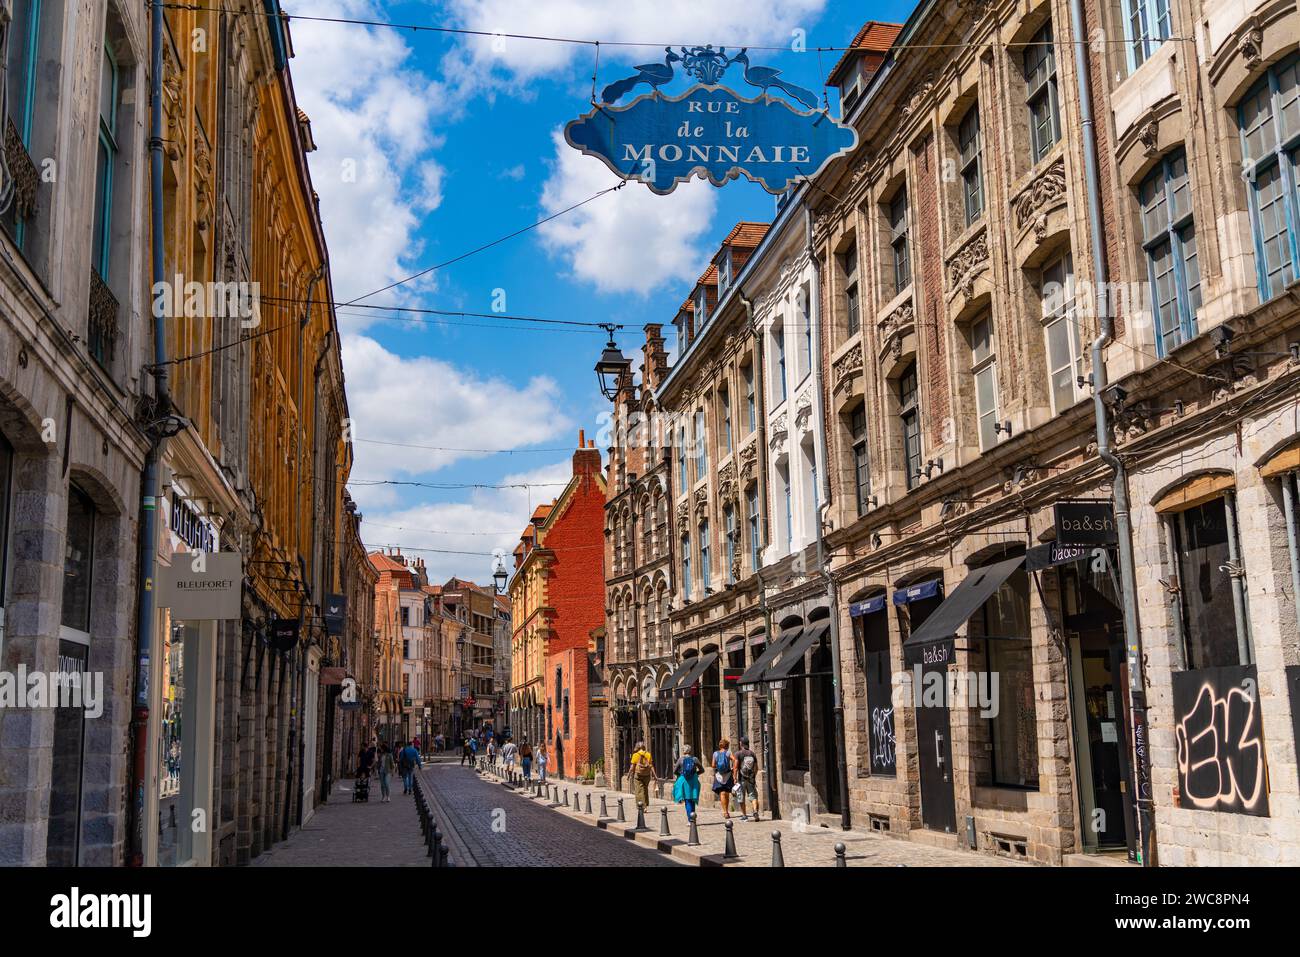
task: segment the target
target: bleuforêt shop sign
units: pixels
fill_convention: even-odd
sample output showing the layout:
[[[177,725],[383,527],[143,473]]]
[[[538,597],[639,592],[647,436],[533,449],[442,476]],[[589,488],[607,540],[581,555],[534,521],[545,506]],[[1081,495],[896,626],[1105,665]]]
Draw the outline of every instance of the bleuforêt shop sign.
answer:
[[[817,111],[817,95],[782,78],[780,69],[751,65],[745,48],[733,56],[709,46],[665,50],[664,61],[636,66],[637,73],[607,85],[596,108],[565,126],[566,142],[603,162],[623,179],[643,181],[654,193],[667,194],[696,175],[718,186],[744,175],[775,195],[789,190],[802,178],[815,176],[828,162],[857,146],[856,130],[833,121],[826,110]],[[744,81],[761,93],[751,99],[718,84],[729,69],[739,64]],[[674,79],[678,70],[699,81],[678,96],[665,96],[659,88]],[[642,84],[652,89],[624,106],[612,105]]]

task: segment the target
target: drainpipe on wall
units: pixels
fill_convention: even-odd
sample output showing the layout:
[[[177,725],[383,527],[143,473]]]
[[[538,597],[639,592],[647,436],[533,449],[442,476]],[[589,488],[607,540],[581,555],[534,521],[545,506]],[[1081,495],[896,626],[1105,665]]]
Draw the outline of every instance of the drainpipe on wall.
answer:
[[[138,867],[144,864],[145,793],[147,772],[150,683],[150,652],[156,609],[154,584],[157,551],[159,484],[159,466],[165,437],[157,421],[146,426],[150,441],[142,477],[139,535],[135,697],[132,722],[133,759],[131,797],[131,826],[128,838],[128,865]],[[154,287],[166,281],[163,202],[163,114],[162,110],[163,12],[160,0],[151,0],[150,122],[151,268]],[[161,419],[172,413],[168,379],[165,316],[154,317],[154,359],[150,372],[154,381],[155,407],[153,414]]]
[[[1108,381],[1102,348],[1114,339],[1114,322],[1107,296],[1108,271],[1105,257],[1091,85],[1088,65],[1083,0],[1070,0],[1071,24],[1075,50],[1075,70],[1078,89],[1092,260],[1094,264],[1097,308],[1100,320],[1100,334],[1091,343],[1094,415],[1099,456],[1114,472],[1113,490],[1129,680],[1130,723],[1133,731],[1135,798],[1139,820],[1141,864],[1154,867],[1154,817],[1150,786],[1150,757],[1142,647],[1138,616],[1127,469],[1111,446],[1111,427],[1103,394]]]
[[[805,205],[805,229],[807,248],[813,273],[813,282],[809,294],[809,311],[813,348],[813,421],[817,423],[815,455],[818,460],[818,484],[823,487],[815,491],[821,503],[817,510],[816,539],[819,572],[826,582],[832,658],[832,700],[838,769],[838,785],[841,807],[841,828],[846,831],[851,828],[851,815],[849,803],[847,759],[843,710],[842,671],[837,585],[830,571],[825,549],[824,530],[831,499],[826,433],[827,425],[823,403],[824,368],[820,332],[820,305],[821,271],[813,246],[811,208]]]

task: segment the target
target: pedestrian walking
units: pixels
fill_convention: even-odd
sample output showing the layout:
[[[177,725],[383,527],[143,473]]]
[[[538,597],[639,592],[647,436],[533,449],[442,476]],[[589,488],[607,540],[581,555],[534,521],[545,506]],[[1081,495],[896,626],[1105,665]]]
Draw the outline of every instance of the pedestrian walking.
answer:
[[[497,753],[497,748],[494,740],[489,735],[487,742],[487,753],[489,764],[493,764],[495,761]]]
[[[389,777],[394,769],[394,760],[389,746],[385,742],[380,748],[377,758],[377,765],[381,791],[381,803],[390,802],[390,794]]]
[[[712,790],[721,802],[724,819],[730,819],[730,801],[732,788],[734,784],[732,757],[729,750],[729,739],[723,738],[718,743],[717,749],[712,756],[711,762],[714,772]]]
[[[531,771],[533,760],[533,751],[531,746],[527,739],[525,739],[519,749],[519,755],[523,777],[526,784],[531,784]]]
[[[414,773],[416,769],[422,767],[422,763],[419,752],[412,741],[403,748],[399,757],[399,768],[402,772],[404,784],[404,794],[414,793]]]
[[[675,781],[673,791],[674,802],[683,804],[688,821],[694,821],[696,813],[696,807],[700,793],[699,773],[700,767],[698,760],[692,755],[690,745],[683,746],[683,751],[674,768]]]
[[[549,759],[546,747],[544,743],[539,743],[536,752],[536,759],[539,775],[539,779],[542,784],[545,784],[547,780],[547,770]]]
[[[637,741],[630,762],[630,771],[634,786],[636,803],[638,807],[648,807],[650,803],[650,785],[658,776],[654,767],[652,755],[646,749],[643,741]]]
[[[464,766],[468,761],[472,766],[473,760],[473,753],[470,740],[467,736],[462,743],[462,751],[461,766]]]
[[[503,763],[504,762],[507,773],[513,772],[514,766],[518,751],[518,747],[513,742],[511,738],[507,736],[500,752]]]
[[[757,756],[750,748],[749,739],[743,735],[740,739],[740,747],[733,755],[737,780],[734,792],[739,803],[743,821],[751,820],[748,809],[749,802],[753,803],[752,821],[758,821],[760,811],[759,794],[757,786],[758,761]]]

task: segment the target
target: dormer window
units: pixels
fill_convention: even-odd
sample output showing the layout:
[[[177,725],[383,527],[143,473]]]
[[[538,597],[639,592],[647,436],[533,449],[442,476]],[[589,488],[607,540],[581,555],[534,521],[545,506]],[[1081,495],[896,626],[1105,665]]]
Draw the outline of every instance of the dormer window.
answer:
[[[719,294],[720,298],[722,293],[729,285],[731,280],[731,257],[730,250],[726,249],[718,263]]]
[[[698,292],[696,303],[696,311],[697,321],[696,326],[697,330],[702,328],[706,322],[708,317],[707,308],[707,287],[701,286]]]

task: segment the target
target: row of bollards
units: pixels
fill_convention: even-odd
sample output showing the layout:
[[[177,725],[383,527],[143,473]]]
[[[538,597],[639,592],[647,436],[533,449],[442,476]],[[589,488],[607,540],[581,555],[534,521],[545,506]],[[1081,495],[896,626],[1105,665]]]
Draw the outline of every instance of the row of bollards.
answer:
[[[418,811],[420,827],[426,844],[427,854],[431,859],[431,867],[452,867],[449,848],[431,811],[418,774],[414,778],[415,794],[415,801]]]

